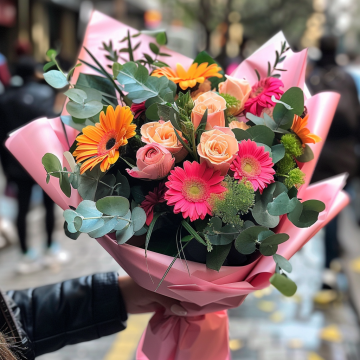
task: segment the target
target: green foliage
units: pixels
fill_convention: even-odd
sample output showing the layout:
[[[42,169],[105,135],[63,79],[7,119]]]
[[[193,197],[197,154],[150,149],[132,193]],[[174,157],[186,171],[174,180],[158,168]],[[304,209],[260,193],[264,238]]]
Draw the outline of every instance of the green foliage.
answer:
[[[83,233],[87,233],[90,237],[99,238],[115,230],[118,243],[124,243],[132,237],[136,231],[142,228],[145,223],[146,217],[144,210],[139,207],[135,207],[131,213],[129,201],[121,196],[113,196],[111,197],[105,197],[95,203],[89,200],[85,200],[80,203],[76,210],[64,210],[64,216],[68,232],[72,234]]]
[[[260,243],[258,239],[260,233],[261,233],[269,230],[265,227],[261,226],[253,226],[246,229],[239,234],[235,241],[235,247],[237,251],[245,255],[253,253],[256,249],[256,244]]]
[[[305,143],[305,147],[303,149],[303,154],[297,157],[297,159],[298,161],[303,163],[308,162],[314,159],[314,155],[310,147],[306,144]]]
[[[166,103],[174,101],[174,95],[169,83],[170,81],[165,77],[160,78],[149,76],[148,70],[143,66],[130,61],[124,64],[119,72],[117,79],[127,94],[128,99],[135,103],[140,103],[149,99],[152,99],[151,103],[146,105],[147,107],[154,103]]]
[[[232,244],[230,243],[226,245],[214,245],[212,251],[207,253],[206,260],[206,264],[207,268],[214,270],[219,271],[230,251]]]
[[[295,134],[286,134],[282,136],[280,141],[283,145],[285,149],[286,154],[293,155],[291,156],[297,157],[303,154],[303,148],[301,143]]]
[[[273,145],[274,138],[275,136],[274,132],[266,126],[262,125],[256,125],[246,130],[247,133],[250,134],[252,140],[266,145],[270,147]]]
[[[224,93],[218,94],[225,99],[227,107],[227,109],[235,108],[236,110],[241,103],[238,99],[231,95]]]
[[[220,218],[215,216],[211,218],[206,228],[202,229],[208,245],[227,245],[231,243],[235,238],[238,234],[241,229],[241,226],[228,225],[222,226],[222,222]]]
[[[279,127],[277,123],[268,115],[265,113],[262,115],[265,117],[258,117],[249,112],[246,113],[246,118],[247,118],[255,125],[264,125],[268,127],[273,131],[277,133],[287,133],[289,132]]]
[[[291,273],[292,271],[292,266],[290,262],[287,259],[282,256],[278,254],[274,254],[273,257],[274,260],[278,267],[286,271],[286,272]]]
[[[66,77],[61,71],[57,70],[51,70],[45,73],[44,74],[44,78],[47,83],[51,86],[57,89],[60,89],[70,84],[68,82],[66,78]]]
[[[296,226],[300,228],[304,228],[312,226],[318,219],[319,213],[323,211],[325,207],[324,203],[318,200],[308,200],[301,203],[296,197],[296,203],[297,203],[295,208],[292,212],[288,214],[288,219]]]
[[[277,163],[284,158],[285,154],[285,149],[283,145],[284,144],[277,144],[271,147],[271,155],[273,163],[275,164]]]
[[[270,279],[270,283],[280,292],[285,296],[289,297],[293,296],[296,292],[297,291],[297,287],[295,283],[290,279],[284,275],[279,274],[275,273]]]
[[[295,114],[300,116],[304,110],[304,95],[302,89],[296,87],[292,87],[285,92],[282,96],[280,100],[274,108],[273,113],[273,117],[275,122],[277,126],[287,130],[292,126],[293,120]],[[283,103],[287,104],[289,106],[284,106]]]
[[[277,196],[274,200],[267,205],[267,209],[270,215],[277,216],[278,216],[292,212],[295,208],[297,203],[295,198],[290,199],[287,193],[286,192],[282,192],[281,194]]]
[[[284,157],[277,163],[277,173],[280,174],[285,175],[289,173],[290,171],[296,167],[296,163],[292,155],[288,154],[285,153]]]
[[[301,185],[305,183],[305,174],[298,168],[296,168],[290,171],[288,176],[285,180],[284,183],[289,189],[293,187],[293,186],[298,188]]]
[[[219,217],[226,224],[238,225],[242,226],[243,222],[241,219],[240,215],[247,213],[254,204],[255,193],[250,182],[239,181],[226,175],[223,185],[228,189],[219,196],[213,195],[211,199],[211,203],[214,215]]]

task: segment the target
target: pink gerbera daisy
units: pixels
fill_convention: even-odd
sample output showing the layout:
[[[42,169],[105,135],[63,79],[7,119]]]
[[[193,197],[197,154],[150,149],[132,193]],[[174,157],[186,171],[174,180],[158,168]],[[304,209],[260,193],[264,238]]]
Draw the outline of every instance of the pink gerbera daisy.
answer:
[[[211,215],[212,213],[211,208],[208,202],[212,194],[220,194],[227,189],[220,184],[225,177],[220,175],[220,171],[215,171],[204,163],[200,164],[195,162],[184,161],[183,168],[179,167],[175,167],[171,172],[171,175],[169,175],[168,180],[165,184],[168,189],[165,194],[165,198],[170,206],[174,205],[174,213],[176,214],[181,212],[185,220],[188,216],[192,222],[199,218],[204,219],[207,214]]]
[[[148,225],[149,226],[153,219],[154,213],[154,208],[158,203],[162,203],[165,202],[164,194],[167,189],[164,182],[162,182],[153,191],[148,193],[143,201],[140,206],[145,212],[147,217],[146,221],[146,225]]]
[[[266,152],[264,146],[257,146],[256,142],[250,140],[240,142],[238,154],[230,166],[230,170],[234,171],[234,179],[246,180],[251,182],[255,191],[259,189],[260,193],[262,193],[264,188],[269,184],[274,182],[274,177],[275,171],[273,168],[274,165],[269,155],[269,152]]]
[[[263,79],[253,85],[249,98],[246,102],[244,106],[245,112],[249,112],[255,115],[260,116],[263,109],[272,107],[277,104],[270,99],[274,95],[276,99],[280,99],[281,95],[285,92],[279,88],[284,86],[282,81],[276,78],[269,77],[264,79]]]

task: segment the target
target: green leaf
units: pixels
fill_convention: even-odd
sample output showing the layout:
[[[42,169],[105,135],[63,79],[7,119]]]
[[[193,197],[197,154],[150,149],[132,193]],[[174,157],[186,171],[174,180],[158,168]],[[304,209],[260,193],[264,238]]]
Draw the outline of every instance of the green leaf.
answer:
[[[61,72],[57,70],[51,70],[43,74],[45,81],[51,86],[57,89],[63,88],[69,84],[67,80],[65,75]]]
[[[42,163],[47,173],[53,173],[50,175],[55,177],[60,178],[61,174],[62,168],[61,164],[58,158],[54,155],[50,153],[46,153],[43,157],[42,159]]]
[[[87,95],[85,91],[78,89],[69,89],[63,94],[65,95],[70,99],[77,103],[82,104],[84,103],[87,98]]]
[[[270,215],[274,216],[278,216],[283,215],[289,213],[293,211],[297,205],[297,200],[296,198],[290,199],[287,193],[283,192],[267,205],[267,209]]]
[[[182,242],[186,242],[191,241],[194,237],[191,235],[188,235],[184,236],[181,240]]]
[[[67,230],[71,233],[76,233],[77,231],[75,227],[74,220],[77,216],[78,218],[78,213],[72,210],[68,209],[66,209],[63,214],[64,218],[67,223]]]
[[[75,122],[71,116],[67,115],[63,115],[60,117],[62,122],[67,125],[81,132],[83,128],[89,125],[93,125],[93,124],[90,120],[86,119],[82,119],[85,121],[81,123],[79,123]]]
[[[74,226],[77,231],[79,231],[82,225],[82,218],[80,216],[76,216],[74,219]]]
[[[118,171],[116,175],[116,184],[114,188],[114,192],[119,196],[120,196],[124,197],[128,199],[130,196],[130,186],[128,181],[127,178]]]
[[[129,203],[128,199],[125,198],[120,196],[108,196],[98,200],[96,203],[96,208],[100,211],[105,214],[114,216],[116,215],[120,216],[124,216],[128,211],[130,207],[130,203]]]
[[[159,47],[154,43],[150,43],[149,46],[152,52],[156,55],[158,55],[160,51]]]
[[[300,228],[304,228],[312,226],[318,219],[319,213],[318,211],[313,210],[309,210],[307,209],[305,203],[307,202],[301,203],[297,198],[293,198],[297,200],[297,204],[295,208],[292,212],[287,215],[289,220],[296,226]]]
[[[167,36],[165,31],[161,31],[163,32],[159,32],[156,36],[156,42],[160,45],[166,45],[167,43]]]
[[[285,130],[280,128],[279,127],[271,117],[265,113],[263,114],[264,118],[260,117],[258,117],[249,112],[246,113],[246,118],[247,118],[253,123],[256,125],[263,125],[268,127],[273,131],[279,133],[287,133],[289,132]]]
[[[243,254],[249,254],[253,253],[256,249],[256,242],[260,233],[269,230],[265,227],[261,226],[254,226],[246,229],[239,234],[235,241],[235,247],[237,251]]]
[[[295,283],[290,279],[283,275],[279,274],[274,274],[270,279],[270,283],[280,292],[285,296],[289,297],[293,296],[296,292],[297,291],[297,287]]]
[[[47,174],[46,179],[46,183],[48,184],[50,180],[50,176],[51,175]]]
[[[144,210],[140,207],[138,206],[133,209],[132,214],[133,229],[135,232],[141,229],[144,225],[146,221],[146,214]]]
[[[161,216],[165,213],[154,213],[153,219],[150,224],[149,227],[146,237],[145,242],[145,257],[147,257],[147,251],[150,240],[155,224],[160,216]]]
[[[273,195],[276,189],[276,183],[274,183],[265,188],[262,195],[256,193],[255,204],[252,210],[252,214],[256,222],[261,225],[266,227],[273,228],[277,226],[280,220],[279,216],[274,216],[269,214],[267,207],[268,203],[273,201]]]
[[[93,116],[97,114],[102,110],[103,110],[103,105],[101,102],[97,101],[91,101],[83,104],[79,104],[71,101],[67,103],[66,108],[70,115],[80,119],[86,119]]]
[[[136,185],[136,186],[131,187],[130,191],[132,196],[136,202],[136,203],[141,204],[145,199],[145,195],[143,190],[141,186],[140,185]]]
[[[113,74],[114,78],[116,79],[119,73],[122,68],[122,65],[117,62],[114,62],[112,66]]]
[[[99,238],[107,234],[113,230],[117,223],[117,219],[115,217],[113,218],[107,218],[103,219],[104,221],[104,225],[97,229],[90,232],[88,232],[88,235],[93,238]]]
[[[46,63],[43,68],[44,73],[45,72],[51,68],[57,65],[55,63],[54,61],[49,61],[51,62]]]
[[[282,159],[285,155],[285,149],[283,145],[284,144],[278,144],[271,147],[272,159],[273,163],[275,164]]]
[[[310,210],[319,212],[319,213],[325,210],[325,205],[322,201],[316,200],[308,200],[302,203],[304,208],[302,209],[306,210]]]
[[[69,181],[69,177],[67,173],[65,173],[60,176],[60,187],[62,191],[66,196],[70,198],[71,194],[71,186]],[[64,171],[68,171],[67,170],[64,166]]]
[[[219,271],[230,251],[232,245],[231,243],[227,245],[214,245],[212,251],[207,253],[206,258],[206,264],[207,268],[214,270]]]
[[[301,115],[304,110],[304,96],[303,92],[300,88],[296,87],[292,87],[285,92],[281,97],[281,101],[291,106],[293,110],[288,110],[285,106],[280,103],[277,103],[274,108],[273,113],[274,120],[279,127],[283,127],[290,128],[292,124],[293,120],[294,114]]]
[[[289,239],[289,235],[284,233],[277,233],[279,234],[274,234],[266,238],[261,242],[260,247],[260,251],[262,255],[266,256],[270,256],[274,255],[277,251],[278,249],[278,245],[288,240]]]
[[[185,229],[200,243],[205,246],[207,246],[206,243],[198,233],[194,230],[190,224],[189,224],[184,220],[183,219],[181,223]]]
[[[48,57],[49,58],[52,60],[57,56],[57,51],[53,49],[49,49],[46,53],[46,54]]]
[[[254,69],[258,80],[259,82],[261,79],[260,75],[257,69]]]
[[[298,191],[298,189],[297,188],[293,186],[292,188],[288,190],[288,195],[290,199],[295,198],[293,197],[297,197]]]
[[[95,89],[87,87],[80,85],[76,85],[76,88],[81,90],[85,92],[87,97],[86,98],[84,102],[86,103],[92,101],[96,101],[101,102],[103,98],[102,93],[99,91]]]
[[[293,272],[292,271],[292,266],[290,262],[285,258],[282,256],[278,254],[274,254],[273,257],[273,258],[275,262],[280,268],[289,273]]]
[[[160,78],[149,76],[146,68],[142,65],[131,62],[126,62],[120,71],[117,78],[119,82],[123,87],[124,91],[128,92],[127,96],[129,100],[133,101],[135,103],[140,103],[154,97],[158,103],[173,102],[173,96],[171,102],[169,95],[173,93],[169,86],[169,80],[165,77]],[[146,104],[146,106],[150,106],[150,104]]]
[[[122,216],[122,219],[118,219],[118,221],[116,225],[114,226],[114,230],[118,231],[121,230],[125,229],[131,221],[131,210],[129,209],[126,215]]]
[[[78,240],[76,239],[80,236],[81,232],[79,232],[71,233],[68,229],[68,225],[66,221],[64,223],[64,231],[66,236],[73,240]]]
[[[90,88],[96,90],[100,92],[104,95],[107,96],[116,97],[116,94],[114,86],[111,80],[102,76],[93,75],[81,73],[80,74],[76,84],[76,87],[80,87],[85,91],[87,90],[83,88]],[[96,100],[98,99],[94,99],[92,100]],[[89,98],[89,93],[88,96]]]
[[[239,142],[241,142],[243,140],[247,140],[252,138],[250,134],[246,131],[241,129],[235,128],[236,129],[232,129],[232,130],[235,135],[236,140]]]
[[[267,126],[261,125],[256,125],[246,130],[247,133],[249,133],[253,141],[262,143],[267,145],[271,147],[273,143],[275,135],[273,131],[268,128]]]
[[[158,121],[160,118],[158,114],[158,105],[160,105],[161,104],[153,103],[147,108],[145,114],[148,119],[152,121]],[[169,107],[165,106],[166,107],[170,109]]]
[[[305,143],[304,153],[300,156],[296,158],[299,162],[303,163],[311,161],[314,159],[314,155],[313,152],[310,147],[306,144]]]
[[[208,116],[208,109],[206,108],[204,113],[199,124],[198,128],[196,129],[197,139],[197,143],[199,143],[201,138],[201,136],[205,130],[206,125]]]
[[[129,223],[129,225],[125,228],[122,230],[116,231],[116,237],[118,244],[122,244],[126,243],[129,239],[131,239],[134,234],[133,223]]]

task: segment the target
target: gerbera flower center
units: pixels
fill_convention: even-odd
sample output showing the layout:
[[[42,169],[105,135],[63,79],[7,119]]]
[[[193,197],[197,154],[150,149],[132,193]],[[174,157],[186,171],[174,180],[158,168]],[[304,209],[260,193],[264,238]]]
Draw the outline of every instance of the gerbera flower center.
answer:
[[[186,179],[183,185],[182,193],[186,200],[192,202],[202,202],[206,200],[207,200],[208,196],[207,185],[204,181],[197,179]]]
[[[106,144],[106,150],[109,150],[115,145],[116,141],[114,138],[112,138],[108,140]]]
[[[249,176],[252,177],[260,175],[261,171],[261,167],[258,160],[255,158],[251,156],[246,156],[241,159],[241,168],[245,176]]]
[[[262,93],[264,89],[263,87],[258,87],[252,94],[253,96],[251,97],[256,97]]]

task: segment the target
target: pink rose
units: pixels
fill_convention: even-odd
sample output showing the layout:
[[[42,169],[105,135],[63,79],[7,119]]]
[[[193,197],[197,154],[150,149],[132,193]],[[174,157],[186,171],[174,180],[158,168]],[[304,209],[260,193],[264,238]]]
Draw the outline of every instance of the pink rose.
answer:
[[[251,85],[247,80],[243,79],[238,79],[230,76],[226,76],[227,80],[219,84],[219,93],[225,93],[232,96],[236,98],[239,102],[238,106],[228,108],[228,112],[232,115],[237,116],[244,110],[244,104],[248,99],[251,92]]]
[[[136,155],[137,159],[137,166],[132,169],[126,169],[129,175],[136,178],[140,178],[144,179],[155,180],[161,179],[167,176],[174,165],[175,160],[170,152],[166,148],[161,145],[154,143],[143,146],[138,150]]]
[[[208,109],[207,121],[205,129],[210,130],[216,126],[225,127],[225,116],[224,112],[226,109],[226,103],[225,99],[213,91],[209,91],[199,96],[194,102],[195,105],[192,111],[191,116],[191,120],[193,124],[195,129],[197,129],[201,121],[203,115],[206,109]]]
[[[237,154],[238,150],[238,143],[233,132],[229,128],[216,126],[213,130],[203,132],[200,139],[200,143],[198,145],[197,150],[200,157],[200,163],[206,162],[207,166],[219,171],[220,171],[222,176],[226,175],[230,167],[230,165]]]

